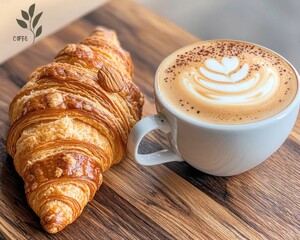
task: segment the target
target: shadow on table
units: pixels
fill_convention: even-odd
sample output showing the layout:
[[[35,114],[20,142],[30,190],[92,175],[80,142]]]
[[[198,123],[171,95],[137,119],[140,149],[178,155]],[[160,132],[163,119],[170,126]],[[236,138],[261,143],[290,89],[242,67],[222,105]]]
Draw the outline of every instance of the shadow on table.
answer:
[[[226,199],[230,196],[227,190],[227,181],[231,178],[229,177],[223,177],[213,176],[202,172],[194,168],[185,162],[174,162],[170,163],[164,164],[173,171],[186,180],[199,189],[215,199],[228,200]]]
[[[227,183],[230,177],[219,177],[210,175],[202,172],[194,168],[185,162],[172,162],[164,165],[170,169],[189,182],[199,189],[207,194],[214,199],[218,199],[222,201],[226,200],[229,196],[227,189]],[[149,135],[151,136],[146,136],[142,141],[140,145],[139,152],[144,154],[153,152],[158,151],[168,146],[168,142],[164,141],[163,137],[157,133],[153,133]],[[160,139],[159,140],[162,144],[161,146],[156,139]]]
[[[26,198],[24,190],[24,184],[22,179],[15,170],[13,163],[13,159],[7,154],[5,146],[2,141],[0,144],[0,180],[1,178],[0,187],[0,200],[1,216],[4,221],[9,222],[12,227],[25,234],[25,236],[29,229],[36,229],[33,231],[40,231],[41,227],[39,223],[39,219],[27,204]]]

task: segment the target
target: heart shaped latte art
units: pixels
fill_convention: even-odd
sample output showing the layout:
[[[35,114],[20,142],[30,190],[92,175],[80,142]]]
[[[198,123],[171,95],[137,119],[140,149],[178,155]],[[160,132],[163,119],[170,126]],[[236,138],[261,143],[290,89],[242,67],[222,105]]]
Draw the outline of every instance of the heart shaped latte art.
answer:
[[[208,59],[204,62],[204,66],[196,67],[190,69],[184,72],[181,79],[182,83],[187,90],[196,97],[213,104],[235,104],[251,104],[266,100],[275,93],[279,85],[279,79],[277,71],[273,67],[261,65],[259,69],[250,71],[249,63],[245,62],[242,65],[237,57],[223,57],[220,62],[212,58]]]

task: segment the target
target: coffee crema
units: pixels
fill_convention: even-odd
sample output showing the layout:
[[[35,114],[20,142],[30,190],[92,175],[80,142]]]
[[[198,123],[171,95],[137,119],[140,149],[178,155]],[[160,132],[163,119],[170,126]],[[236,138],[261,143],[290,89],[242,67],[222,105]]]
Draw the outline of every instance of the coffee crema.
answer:
[[[156,82],[159,92],[162,97],[172,108],[193,119],[218,124],[244,124],[262,120],[275,115],[283,110],[293,101],[298,89],[298,83],[297,76],[291,65],[276,53],[257,45],[245,42],[230,40],[213,40],[211,41],[199,42],[180,49],[166,58],[160,66],[158,72]]]

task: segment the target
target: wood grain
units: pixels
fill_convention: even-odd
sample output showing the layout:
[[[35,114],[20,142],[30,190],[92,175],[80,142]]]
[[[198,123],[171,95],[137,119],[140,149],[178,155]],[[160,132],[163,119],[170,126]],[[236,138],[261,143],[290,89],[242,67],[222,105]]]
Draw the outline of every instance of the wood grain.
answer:
[[[223,178],[210,176],[194,169],[185,163],[170,163],[165,165],[150,167],[139,166],[128,157],[105,174],[103,185],[78,219],[64,230],[56,235],[50,235],[43,231],[39,223],[39,219],[27,205],[23,188],[23,182],[14,169],[11,158],[7,156],[5,145],[6,135],[9,127],[8,112],[9,103],[25,82],[27,77],[36,67],[48,63],[65,44],[79,41],[93,30],[98,24],[117,30],[122,45],[131,53],[135,67],[135,81],[140,87],[145,95],[146,101],[144,109],[144,116],[155,113],[152,94],[152,88],[155,71],[161,61],[173,51],[198,39],[169,22],[131,1],[115,0],[43,40],[0,66],[0,184],[0,239],[175,239],[298,239],[300,235],[300,125],[299,117],[291,136],[279,150],[264,163],[252,170],[239,176]],[[142,143],[141,152],[155,151],[169,145],[163,134],[157,132],[150,135]]]

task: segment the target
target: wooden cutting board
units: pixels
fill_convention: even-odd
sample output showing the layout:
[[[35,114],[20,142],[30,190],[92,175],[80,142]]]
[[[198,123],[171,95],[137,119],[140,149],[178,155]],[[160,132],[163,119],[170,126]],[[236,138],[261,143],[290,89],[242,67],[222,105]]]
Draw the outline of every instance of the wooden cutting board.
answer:
[[[23,188],[23,182],[14,169],[11,157],[6,154],[5,142],[9,126],[8,111],[9,104],[14,96],[24,84],[27,77],[36,67],[48,63],[65,44],[77,42],[89,34],[98,24],[117,30],[121,43],[131,54],[135,67],[135,82],[141,87],[146,99],[144,116],[155,113],[152,94],[152,87],[155,71],[159,64],[168,54],[181,47],[198,40],[197,38],[133,2],[125,0],[116,0],[110,2],[51,36],[44,39],[38,43],[0,66],[0,213],[0,239],[205,239],[300,239],[300,122],[299,118],[291,135],[281,148],[265,162],[251,171],[234,177],[214,177],[195,170],[185,163],[172,163],[160,166],[144,167],[138,165],[128,157],[105,174],[104,183],[78,219],[60,233],[51,235],[42,230],[38,218],[27,204]],[[168,144],[163,134],[154,133],[142,143],[142,152],[149,152],[157,150]]]

